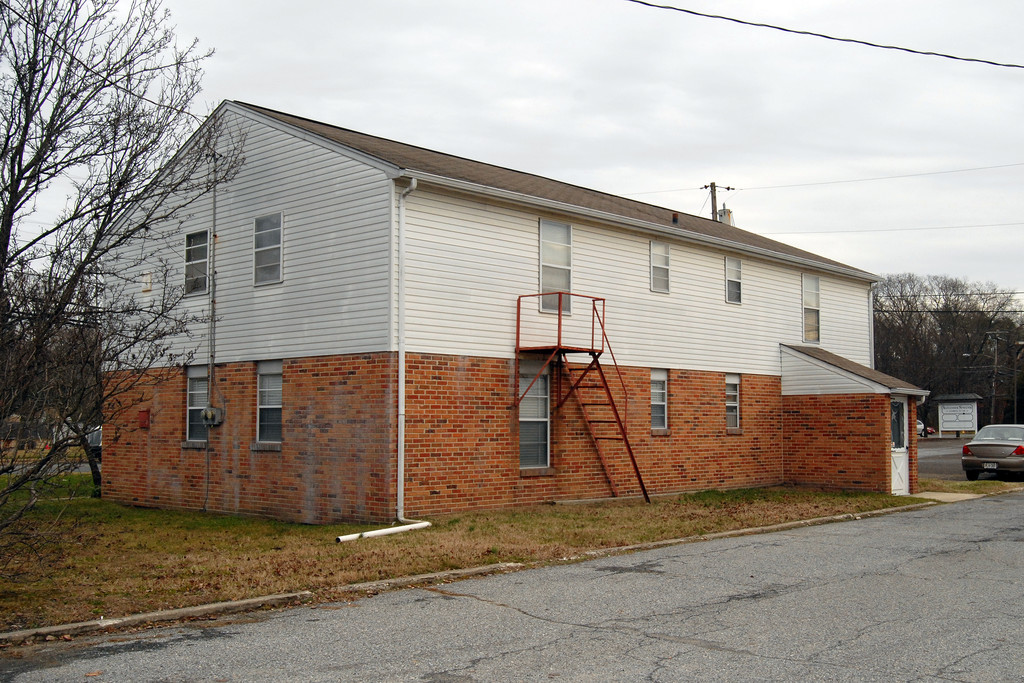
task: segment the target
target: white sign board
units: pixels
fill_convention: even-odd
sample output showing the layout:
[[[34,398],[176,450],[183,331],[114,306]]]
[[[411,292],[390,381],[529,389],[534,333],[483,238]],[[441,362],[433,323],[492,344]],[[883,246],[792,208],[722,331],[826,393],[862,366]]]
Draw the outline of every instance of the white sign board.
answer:
[[[972,401],[960,403],[940,403],[938,407],[939,427],[939,432],[977,432],[977,403]]]

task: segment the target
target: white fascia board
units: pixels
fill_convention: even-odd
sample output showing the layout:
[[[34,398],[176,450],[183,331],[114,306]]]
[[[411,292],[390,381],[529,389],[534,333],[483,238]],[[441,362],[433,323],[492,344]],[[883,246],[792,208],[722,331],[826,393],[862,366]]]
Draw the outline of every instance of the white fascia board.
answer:
[[[323,148],[349,156],[386,174],[389,179],[394,179],[402,175],[402,168],[373,156],[285,122],[227,100],[221,106],[239,115]]]
[[[878,276],[858,269],[838,267],[810,259],[806,259],[727,240],[637,219],[633,219],[560,201],[552,200],[408,169],[404,169],[399,175],[470,194],[482,195],[515,203],[544,208],[561,213],[589,218],[618,227],[623,227],[662,237],[673,237],[680,240],[719,248],[725,250],[759,256],[767,260],[781,262],[819,271],[836,274],[866,282],[875,282],[879,280]]]

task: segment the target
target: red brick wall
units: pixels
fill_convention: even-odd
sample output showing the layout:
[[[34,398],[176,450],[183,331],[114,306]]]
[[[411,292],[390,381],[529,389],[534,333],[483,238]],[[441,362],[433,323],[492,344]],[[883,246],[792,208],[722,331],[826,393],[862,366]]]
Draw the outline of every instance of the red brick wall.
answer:
[[[128,504],[258,515],[311,523],[345,520],[391,521],[396,509],[397,422],[396,359],[391,353],[284,360],[283,365],[283,442],[278,451],[254,448],[256,420],[256,363],[235,363],[217,367],[214,404],[225,407],[225,423],[211,429],[209,467],[206,449],[185,445],[185,378],[183,369],[171,370],[164,382],[125,396],[135,406],[104,431],[104,497]],[[623,368],[623,378],[631,398],[627,419],[636,458],[649,493],[771,485],[789,482],[835,487],[888,490],[888,396],[781,397],[779,377],[742,375],[740,397],[741,428],[730,433],[725,424],[725,378],[724,373],[671,370],[668,383],[668,431],[651,432],[649,368]],[[515,365],[512,360],[444,355],[408,354],[407,363],[405,511],[408,517],[557,500],[608,497],[614,493],[582,416],[578,395],[571,398],[552,416],[550,469],[520,470],[518,450],[518,411],[514,409]],[[612,450],[606,458],[619,495],[640,495],[627,454]],[[916,443],[912,442],[912,490],[916,490]],[[150,426],[138,427],[138,411],[149,410]],[[552,407],[557,401],[558,375],[552,376]],[[623,394],[609,371],[620,407]]]
[[[433,355],[410,356],[407,363],[406,510],[409,516],[435,514],[473,508],[507,506],[555,500],[609,497],[613,492],[582,417],[578,399],[574,397],[552,416],[550,470],[538,475],[536,470],[520,470],[518,455],[518,413],[512,409],[514,362],[509,360]],[[725,378],[722,373],[671,371],[669,378],[669,433],[653,435],[650,426],[650,369],[633,367],[622,369],[631,400],[628,410],[629,432],[635,455],[649,493],[780,484],[783,480],[780,425],[780,383],[777,377],[744,375],[741,388],[742,434],[725,433]],[[608,457],[621,495],[640,495],[628,456],[623,452]],[[552,376],[552,408],[556,402],[558,376]],[[621,406],[621,389],[616,392]]]
[[[782,397],[785,464],[785,480],[789,483],[839,489],[850,489],[891,492],[891,473],[890,396],[886,394],[858,394],[854,395],[806,395]],[[908,412],[911,431],[909,443],[910,475],[910,493],[918,491],[916,432],[913,427],[916,420],[915,402],[910,399]]]
[[[395,441],[394,359],[389,353],[284,360],[283,367],[283,442],[279,450],[256,449],[256,363],[234,363],[216,367],[214,404],[225,408],[224,424],[210,429],[209,468],[206,449],[185,446],[185,371],[171,371],[164,382],[124,397],[137,405],[104,430],[103,497],[134,505],[258,515],[308,523],[392,518],[394,513],[394,475],[392,457]],[[149,410],[149,428],[139,428],[137,414]]]

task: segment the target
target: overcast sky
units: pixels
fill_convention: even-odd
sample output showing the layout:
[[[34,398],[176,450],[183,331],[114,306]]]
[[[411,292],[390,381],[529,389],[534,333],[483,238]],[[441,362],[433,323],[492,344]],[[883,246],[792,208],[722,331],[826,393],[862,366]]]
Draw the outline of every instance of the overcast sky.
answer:
[[[191,0],[166,0],[181,40],[193,37],[217,52],[207,63],[202,104],[205,114],[223,99],[241,100],[376,135],[638,199],[693,214],[710,216],[709,181],[719,184],[718,200],[733,210],[736,225],[872,272],[952,275],[1018,292],[1024,290],[1024,71],[866,47],[651,8],[623,0],[247,0],[244,4]],[[1017,0],[816,0],[665,0],[662,4],[788,28],[979,59],[1024,64],[1024,4]]]

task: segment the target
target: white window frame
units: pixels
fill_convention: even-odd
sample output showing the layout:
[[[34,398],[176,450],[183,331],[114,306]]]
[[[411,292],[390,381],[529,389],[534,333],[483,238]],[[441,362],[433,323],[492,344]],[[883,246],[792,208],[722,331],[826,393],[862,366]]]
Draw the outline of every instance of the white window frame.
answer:
[[[653,292],[670,293],[670,245],[665,242],[651,240],[650,245],[650,290]]]
[[[210,405],[209,396],[208,368],[204,366],[189,366],[186,370],[186,441],[201,442],[208,442],[209,428],[202,420],[202,412]]]
[[[725,374],[725,402],[726,428],[735,430],[741,428],[741,414],[740,410],[741,390],[741,376],[738,374]]]
[[[283,430],[282,412],[283,404],[283,361],[262,361],[257,364],[257,441],[261,443],[278,443],[282,442]],[[265,438],[263,427],[276,424],[277,438]],[[276,414],[276,420],[268,419]]]
[[[820,342],[821,331],[820,316],[820,277],[815,275],[802,274],[802,300],[803,306],[802,325],[804,342]]]
[[[668,371],[664,369],[651,369],[650,385],[651,399],[651,430],[668,430]]]
[[[204,294],[208,291],[209,283],[209,231],[204,230],[185,234],[185,240],[184,289],[184,295],[190,295]],[[204,239],[201,244],[191,244],[189,243],[200,236]],[[202,253],[201,258],[196,255],[201,247]],[[197,270],[201,270],[201,276],[194,275]],[[201,287],[197,284],[201,281]]]
[[[253,281],[255,285],[275,284],[283,281],[283,214],[279,212],[256,217],[253,221]]]
[[[539,219],[539,276],[541,293],[563,291],[568,293],[572,291],[572,226],[567,223],[545,219]],[[558,313],[559,297],[552,295],[540,297],[540,311]],[[566,284],[564,288],[551,284],[550,279],[557,273],[565,273],[564,280]],[[561,300],[563,313],[571,313],[571,296],[562,296]],[[567,238],[567,242],[557,241],[551,238],[556,237],[555,233],[564,231]],[[560,259],[550,258],[557,254],[564,254],[566,258]]]
[[[536,468],[546,468],[550,466],[550,383],[547,368],[538,376],[539,365],[529,364],[524,364],[520,366],[519,386],[518,393],[522,396],[532,381],[534,383],[519,404],[519,432],[520,444],[519,463],[521,469]],[[536,424],[543,423],[543,431],[544,451],[543,462],[523,461],[523,424]]]
[[[725,295],[727,303],[736,304],[742,304],[742,263],[741,259],[733,257],[725,257],[724,263],[725,269]]]

